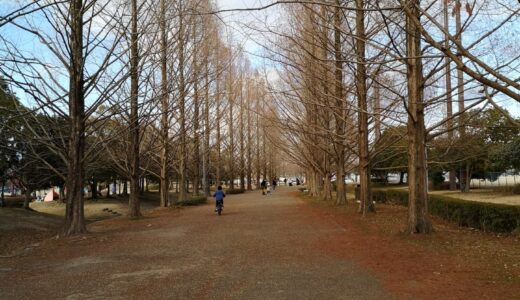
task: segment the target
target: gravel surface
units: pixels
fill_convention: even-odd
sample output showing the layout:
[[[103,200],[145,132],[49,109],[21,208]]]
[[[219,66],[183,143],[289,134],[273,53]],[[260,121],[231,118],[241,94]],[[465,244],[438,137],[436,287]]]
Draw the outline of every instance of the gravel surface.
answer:
[[[155,209],[147,212],[142,219],[131,221],[123,217],[97,222],[89,225],[90,234],[68,238],[46,240],[15,257],[0,259],[0,299],[231,299],[387,299],[392,298],[381,286],[375,276],[349,259],[326,250],[322,243],[332,243],[349,229],[333,221],[325,222],[302,202],[288,194],[295,189],[282,187],[269,196],[263,196],[258,192],[226,196],[223,216],[217,216],[213,211],[213,204],[176,210],[172,209]]]

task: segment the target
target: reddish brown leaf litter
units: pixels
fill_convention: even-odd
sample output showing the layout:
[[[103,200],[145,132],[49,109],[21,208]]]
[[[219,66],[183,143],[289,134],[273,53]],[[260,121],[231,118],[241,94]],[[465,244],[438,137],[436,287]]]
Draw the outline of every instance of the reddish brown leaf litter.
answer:
[[[518,235],[505,235],[478,232],[473,230],[461,228],[434,218],[435,234],[420,236],[410,236],[401,232],[406,216],[406,208],[388,205],[379,205],[377,213],[364,219],[355,212],[353,207],[339,209],[322,203],[306,209],[315,212],[316,222],[333,222],[346,229],[345,235],[335,241],[325,236],[321,243],[324,251],[334,253],[338,256],[353,259],[361,265],[371,270],[383,283],[385,288],[400,299],[520,299],[520,244]],[[502,267],[509,264],[509,270]]]
[[[377,214],[363,219],[354,212],[354,207],[338,208],[301,201],[293,188],[281,188],[268,197],[256,192],[226,197],[224,214],[220,217],[213,213],[213,204],[182,209],[148,209],[142,219],[134,220],[120,217],[91,224],[89,234],[69,238],[47,239],[26,250],[22,247],[13,257],[0,258],[0,280],[4,283],[0,291],[0,299],[197,299],[503,299],[519,299],[518,269],[513,263],[519,261],[518,240],[515,236],[501,237],[457,228],[435,220],[437,232],[430,236],[406,236],[399,232],[405,216],[405,208],[379,205]],[[510,269],[497,268],[505,263]]]

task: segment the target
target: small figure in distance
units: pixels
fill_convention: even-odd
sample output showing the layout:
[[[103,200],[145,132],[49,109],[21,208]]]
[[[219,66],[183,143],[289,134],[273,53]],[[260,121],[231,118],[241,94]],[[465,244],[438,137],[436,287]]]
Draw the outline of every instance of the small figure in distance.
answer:
[[[273,179],[272,184],[272,190],[275,191],[277,184],[277,180],[275,179]]]
[[[216,202],[215,203],[215,211],[217,211],[217,208],[219,204],[219,202],[222,208],[224,207],[223,202],[225,195],[224,191],[222,190],[222,186],[219,185],[217,188],[217,190],[214,194],[213,197],[214,197]]]
[[[268,182],[264,179],[263,179],[260,185],[262,190],[262,195],[266,195],[267,183]]]
[[[287,185],[287,178],[284,178],[284,184]]]

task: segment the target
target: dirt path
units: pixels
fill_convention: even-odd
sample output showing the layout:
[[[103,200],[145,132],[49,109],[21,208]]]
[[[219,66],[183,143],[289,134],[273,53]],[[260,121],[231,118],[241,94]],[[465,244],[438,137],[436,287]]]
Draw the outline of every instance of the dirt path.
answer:
[[[316,218],[303,202],[287,194],[294,189],[281,188],[270,196],[262,196],[257,193],[227,196],[223,215],[219,217],[212,212],[212,204],[175,211],[168,209],[155,209],[137,222],[119,218],[94,223],[89,228],[92,234],[70,239],[48,240],[16,257],[0,260],[1,299],[55,298],[78,299],[159,299],[383,299],[390,298],[372,274],[362,269],[352,261],[323,249],[322,245],[324,236],[330,242],[345,234],[346,229],[334,222]]]

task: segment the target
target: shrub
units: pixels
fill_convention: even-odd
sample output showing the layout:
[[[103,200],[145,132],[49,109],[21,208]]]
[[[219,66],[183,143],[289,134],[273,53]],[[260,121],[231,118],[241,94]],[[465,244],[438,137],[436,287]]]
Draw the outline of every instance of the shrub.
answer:
[[[460,226],[464,226],[471,227],[486,231],[503,232],[511,232],[520,230],[520,206],[479,202],[463,200],[439,195],[429,195],[429,199],[428,204],[430,213],[452,222],[456,222]],[[407,206],[408,202],[408,192],[403,190],[388,189],[386,190],[372,190],[372,200],[381,203],[392,203]]]
[[[515,184],[517,185],[510,186],[506,186],[496,187],[492,189],[495,192],[508,194],[515,195],[520,195],[520,184]]]
[[[245,189],[229,189],[225,191],[225,193],[230,195],[233,194],[241,194],[245,192]]]
[[[207,198],[203,196],[199,196],[201,197],[191,197],[183,201],[178,201],[176,204],[176,205],[181,206],[195,206],[207,203]]]
[[[429,208],[431,213],[450,221],[455,222],[462,226],[472,227],[486,231],[505,232],[511,232],[520,229],[520,206],[516,206],[501,204],[476,202],[463,200],[435,195],[429,197]]]

